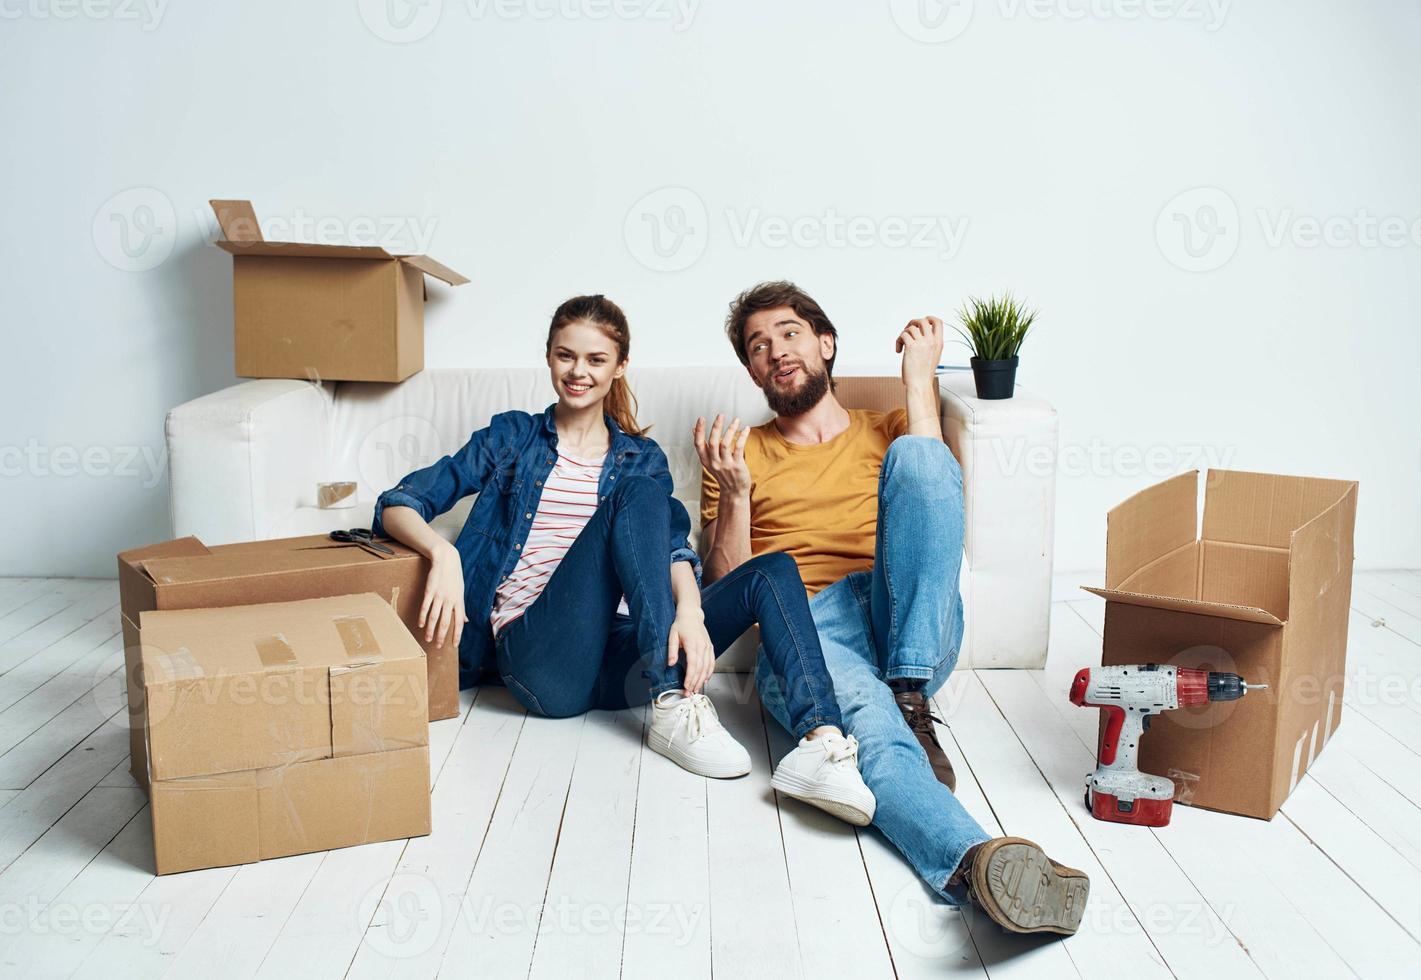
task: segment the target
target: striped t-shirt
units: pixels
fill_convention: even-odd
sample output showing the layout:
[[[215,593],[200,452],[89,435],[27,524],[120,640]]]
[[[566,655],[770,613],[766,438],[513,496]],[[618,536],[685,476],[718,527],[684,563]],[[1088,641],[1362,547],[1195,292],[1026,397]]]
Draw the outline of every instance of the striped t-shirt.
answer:
[[[490,621],[495,636],[507,625],[521,616],[537,598],[569,549],[597,509],[599,480],[603,467],[603,460],[587,461],[559,452],[554,467],[545,481],[527,538],[515,569],[498,585]],[[626,616],[628,610],[624,598],[618,611]]]

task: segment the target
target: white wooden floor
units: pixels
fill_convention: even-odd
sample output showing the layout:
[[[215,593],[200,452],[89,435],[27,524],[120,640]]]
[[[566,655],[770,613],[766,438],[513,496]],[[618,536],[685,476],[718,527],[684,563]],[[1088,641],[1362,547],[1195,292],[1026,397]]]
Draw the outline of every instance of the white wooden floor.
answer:
[[[961,975],[1139,978],[1155,976],[1392,977],[1421,971],[1421,572],[1357,573],[1344,724],[1272,823],[1178,807],[1171,825],[1156,832],[1095,822],[1082,809],[1083,776],[1093,766],[1094,713],[1067,703],[1066,684],[1079,666],[1098,662],[1102,604],[1074,587],[1086,576],[1061,575],[1053,612],[1050,666],[1043,672],[961,670],[938,699],[964,803],[990,831],[1030,836],[1093,879],[1092,901],[1081,933],[1069,940],[1019,940],[934,902],[887,842],[772,794],[769,763],[789,749],[786,736],[762,715],[742,676],[719,676],[713,691],[727,723],[758,760],[750,778],[729,782],[704,781],[641,749],[642,710],[556,721],[527,718],[501,688],[465,693],[463,717],[432,725],[433,836],[155,879],[146,801],[127,774],[115,582],[0,579],[0,976],[357,976],[853,978]]]

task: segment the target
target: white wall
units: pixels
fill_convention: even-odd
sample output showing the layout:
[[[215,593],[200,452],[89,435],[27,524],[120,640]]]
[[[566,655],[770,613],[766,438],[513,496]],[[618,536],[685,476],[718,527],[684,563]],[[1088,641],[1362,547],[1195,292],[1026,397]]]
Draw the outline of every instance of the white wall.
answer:
[[[373,0],[321,3],[85,0],[0,0],[0,215],[0,318],[5,334],[0,492],[6,519],[0,574],[112,575],[114,551],[168,534],[162,419],[169,406],[232,383],[230,257],[209,246],[208,197],[252,197],[264,219],[329,218],[338,237],[397,222],[406,246],[431,229],[430,253],[474,278],[459,290],[431,287],[429,365],[526,364],[538,356],[548,313],[566,295],[603,290],[629,310],[642,363],[729,362],[719,324],[735,291],[762,278],[793,277],[821,300],[843,331],[842,367],[892,364],[891,339],[910,315],[951,312],[967,294],[1013,287],[1042,308],[1040,332],[1026,346],[1020,381],[1052,398],[1061,414],[1065,469],[1059,482],[1058,568],[1101,567],[1106,508],[1160,476],[1202,463],[1361,480],[1358,564],[1421,566],[1418,293],[1421,289],[1421,132],[1415,124],[1421,69],[1421,12],[1416,4],[1314,0],[927,0],[734,2],[718,0]],[[801,245],[781,242],[774,222],[797,223]],[[1330,242],[1309,245],[1310,222],[1325,222]],[[835,219],[868,219],[828,241]],[[1196,220],[1192,258],[1178,219]]]

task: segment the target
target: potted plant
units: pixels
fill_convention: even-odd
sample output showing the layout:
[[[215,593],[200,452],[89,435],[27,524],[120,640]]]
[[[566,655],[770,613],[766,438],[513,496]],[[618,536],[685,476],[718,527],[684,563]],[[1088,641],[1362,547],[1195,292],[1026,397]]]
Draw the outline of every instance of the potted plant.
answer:
[[[961,326],[955,328],[974,355],[970,359],[978,397],[982,399],[1005,399],[1013,396],[1019,349],[1038,312],[1029,310],[1008,292],[999,297],[984,299],[971,297],[959,313]]]

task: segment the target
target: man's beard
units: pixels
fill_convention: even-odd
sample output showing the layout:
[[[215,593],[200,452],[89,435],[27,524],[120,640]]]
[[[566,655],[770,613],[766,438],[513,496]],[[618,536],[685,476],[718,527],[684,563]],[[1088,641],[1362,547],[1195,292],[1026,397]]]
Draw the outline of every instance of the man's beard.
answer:
[[[804,377],[803,383],[793,390],[785,390],[778,387],[771,374],[762,389],[770,408],[779,416],[791,417],[800,415],[815,407],[829,391],[830,381],[827,371],[812,372],[804,365],[799,365]]]

